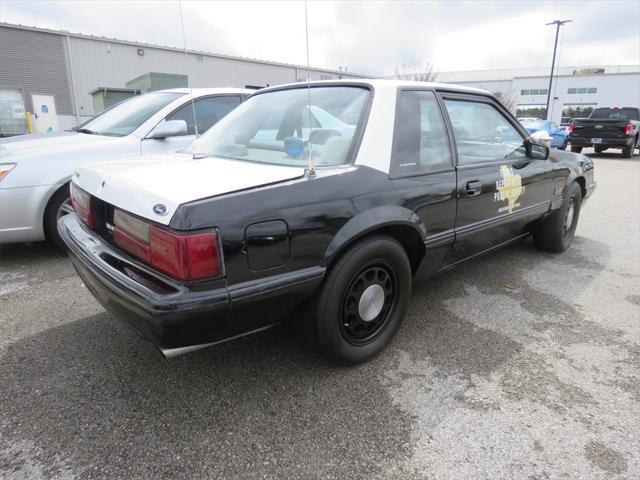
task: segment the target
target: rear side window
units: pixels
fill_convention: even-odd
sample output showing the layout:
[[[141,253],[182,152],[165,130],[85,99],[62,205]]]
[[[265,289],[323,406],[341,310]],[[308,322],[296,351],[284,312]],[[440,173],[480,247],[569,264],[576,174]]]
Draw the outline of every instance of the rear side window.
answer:
[[[390,173],[392,177],[399,177],[419,175],[442,170],[452,166],[450,145],[441,111],[433,92],[427,91],[401,91],[398,96],[395,128],[394,132]]]
[[[184,120],[187,124],[188,135],[195,135],[194,118],[194,107],[197,126],[198,134],[202,134],[240,104],[241,100],[239,96],[218,96],[199,99],[195,100],[194,105],[189,102],[179,109],[167,117],[167,120]]]

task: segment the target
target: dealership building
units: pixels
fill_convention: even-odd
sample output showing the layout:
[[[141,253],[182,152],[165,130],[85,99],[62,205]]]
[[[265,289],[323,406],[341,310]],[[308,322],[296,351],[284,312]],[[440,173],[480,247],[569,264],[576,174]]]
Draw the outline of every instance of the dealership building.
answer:
[[[607,65],[603,66],[562,66],[558,68],[551,89],[550,118],[557,123],[567,123],[571,117],[588,115],[593,108],[607,106],[640,106],[640,65]],[[550,68],[535,68],[442,72],[437,77],[438,81],[476,87],[498,93],[503,103],[520,116],[543,116],[549,90],[549,78]]]
[[[4,23],[0,24],[0,136],[23,133],[66,129],[81,123],[105,108],[127,97],[155,89],[178,87],[242,87],[255,88],[301,81],[346,78],[360,78],[365,76],[340,70],[310,69],[302,66],[195,51],[186,52],[182,49]]]

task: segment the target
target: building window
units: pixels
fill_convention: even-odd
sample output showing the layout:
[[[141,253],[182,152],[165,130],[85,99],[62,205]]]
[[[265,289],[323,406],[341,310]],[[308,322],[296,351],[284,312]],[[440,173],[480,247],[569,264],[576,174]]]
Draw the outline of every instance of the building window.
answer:
[[[27,133],[27,125],[24,101],[22,91],[18,89],[0,89],[0,137]],[[2,157],[0,161],[4,160]]]
[[[521,96],[536,95],[547,95],[548,93],[548,89],[524,89],[522,90],[521,91]]]
[[[577,88],[568,88],[567,92],[569,95],[582,94],[597,94],[597,88],[595,87],[581,87]]]
[[[320,77],[321,80],[330,80],[334,78],[330,75],[327,75],[321,74]]]

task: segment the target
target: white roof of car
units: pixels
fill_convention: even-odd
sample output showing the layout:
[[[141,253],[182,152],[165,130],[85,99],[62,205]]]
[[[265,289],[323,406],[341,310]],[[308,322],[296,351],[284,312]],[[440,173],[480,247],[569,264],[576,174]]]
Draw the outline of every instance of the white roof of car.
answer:
[[[186,94],[191,94],[195,97],[220,94],[250,94],[255,92],[255,90],[242,88],[223,87],[217,88],[197,88],[178,88],[159,90],[152,92],[146,92],[149,93],[157,93],[162,92]]]
[[[445,83],[389,79],[344,79],[340,80],[332,80],[312,81],[308,83],[311,85],[321,85],[325,84],[334,85],[338,84],[349,85],[360,85],[365,84],[370,85],[375,88],[396,88],[400,87],[413,88],[419,87],[445,90],[463,93],[471,93],[493,95],[490,91],[477,88]],[[294,86],[303,87],[308,84],[305,82],[287,84],[274,86],[259,90],[261,93],[266,91],[292,87]]]

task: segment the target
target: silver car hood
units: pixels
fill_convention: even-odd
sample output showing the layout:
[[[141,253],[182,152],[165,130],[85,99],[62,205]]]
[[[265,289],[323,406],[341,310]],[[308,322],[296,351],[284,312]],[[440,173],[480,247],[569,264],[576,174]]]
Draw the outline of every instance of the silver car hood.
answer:
[[[116,143],[124,137],[115,137],[85,134],[74,132],[60,132],[23,135],[5,138],[0,140],[0,151],[3,158],[15,155],[20,155],[15,157],[16,161],[33,157],[41,158],[43,154],[48,155],[69,151],[75,151],[87,148],[98,148],[103,145],[106,146]]]

